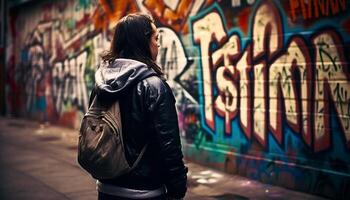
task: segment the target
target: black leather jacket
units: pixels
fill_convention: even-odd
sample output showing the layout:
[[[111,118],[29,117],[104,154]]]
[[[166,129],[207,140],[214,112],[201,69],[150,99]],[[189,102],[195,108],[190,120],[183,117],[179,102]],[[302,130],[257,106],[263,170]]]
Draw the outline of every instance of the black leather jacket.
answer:
[[[164,185],[166,185],[169,196],[180,198],[184,196],[187,188],[186,184],[187,180],[187,169],[184,165],[179,133],[177,115],[175,107],[175,99],[171,90],[167,83],[158,76],[153,70],[142,63],[137,61],[126,59],[116,59],[113,63],[100,66],[95,75],[96,86],[92,93],[90,100],[96,94],[108,103],[113,102],[117,97],[120,103],[122,122],[122,128],[126,149],[127,159],[130,164],[134,163],[145,144],[149,144],[140,162],[134,170],[127,174],[110,180],[100,180],[101,182],[128,188],[139,189],[156,189]]]

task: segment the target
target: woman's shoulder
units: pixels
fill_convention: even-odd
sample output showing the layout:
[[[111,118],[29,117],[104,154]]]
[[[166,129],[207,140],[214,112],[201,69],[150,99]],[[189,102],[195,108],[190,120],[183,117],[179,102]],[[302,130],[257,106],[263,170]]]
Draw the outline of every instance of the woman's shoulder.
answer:
[[[173,95],[172,89],[170,87],[164,79],[158,76],[151,76],[141,81],[137,90],[139,94],[140,95],[144,97],[144,98],[157,99],[157,100],[168,97],[174,98]]]
[[[167,90],[169,89],[168,85],[164,79],[159,76],[151,76],[149,77],[148,77],[142,81],[144,85],[150,89],[163,90]]]

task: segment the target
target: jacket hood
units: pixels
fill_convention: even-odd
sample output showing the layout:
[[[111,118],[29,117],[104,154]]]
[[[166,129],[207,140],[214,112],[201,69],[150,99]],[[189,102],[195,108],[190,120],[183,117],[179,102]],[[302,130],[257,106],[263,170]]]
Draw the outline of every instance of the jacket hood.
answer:
[[[127,89],[131,86],[148,77],[151,76],[157,75],[155,71],[147,66],[147,65],[141,62],[135,60],[127,59],[116,59],[110,63],[105,62],[101,62],[99,67],[95,74],[96,93],[100,96],[104,96],[108,97],[108,96],[112,95],[114,96]]]

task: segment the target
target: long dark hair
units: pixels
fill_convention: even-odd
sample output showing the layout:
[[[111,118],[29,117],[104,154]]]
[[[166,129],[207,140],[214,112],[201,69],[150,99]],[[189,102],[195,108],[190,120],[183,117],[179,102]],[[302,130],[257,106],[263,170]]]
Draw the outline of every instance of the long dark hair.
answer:
[[[156,71],[159,75],[163,74],[160,67],[153,60],[151,54],[150,45],[151,37],[153,32],[152,27],[153,20],[151,16],[141,13],[134,13],[126,16],[119,20],[115,28],[113,38],[111,44],[110,50],[106,52],[101,56],[104,61],[111,62],[117,58],[125,58],[137,60],[144,63]]]

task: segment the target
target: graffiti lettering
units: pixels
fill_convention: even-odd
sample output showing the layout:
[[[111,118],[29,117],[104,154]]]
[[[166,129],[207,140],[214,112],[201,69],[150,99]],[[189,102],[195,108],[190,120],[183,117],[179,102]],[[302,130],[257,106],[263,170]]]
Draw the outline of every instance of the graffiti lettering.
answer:
[[[291,12],[291,17],[293,21],[295,21],[298,15],[302,14],[303,19],[320,18],[318,17],[324,16],[335,15],[341,12],[345,12],[346,10],[346,0],[321,0],[323,1],[315,0],[310,0],[306,1],[302,0],[289,0]]]
[[[298,119],[300,114],[298,96],[296,83],[295,82],[297,78],[292,76],[294,71],[301,72],[304,70],[299,70],[299,65],[301,69],[306,68],[306,63],[310,61],[309,54],[302,48],[306,46],[303,40],[299,38],[294,38],[290,44],[287,48],[286,52],[272,63],[269,70],[269,79],[270,77],[269,86],[269,109],[270,123],[269,125],[270,129],[275,136],[279,143],[282,143],[282,113],[285,113],[287,121],[289,125],[294,131],[298,132],[300,128]],[[299,76],[301,81],[304,82],[306,81],[301,73]],[[307,89],[305,84],[303,88],[301,85],[302,91]],[[305,98],[310,100],[310,96],[306,95]],[[284,103],[284,112],[282,108],[283,107],[282,103]],[[306,78],[311,75],[306,74]]]
[[[212,92],[212,82],[211,67],[210,58],[209,54],[210,54],[209,48],[212,38],[220,43],[226,36],[226,34],[223,26],[222,21],[218,13],[212,12],[200,20],[197,20],[193,25],[193,35],[195,42],[200,44],[200,55],[202,63],[202,76],[204,81],[203,83],[204,109],[206,124],[212,129],[214,129],[214,114],[212,106],[213,105]]]
[[[231,64],[230,59],[236,56],[239,52],[239,48],[237,40],[240,39],[235,35],[230,38],[226,44],[224,44],[222,48],[214,52],[212,56],[213,60],[214,68],[218,67],[216,75],[216,82],[218,86],[219,95],[215,102],[215,106],[217,111],[219,115],[225,118],[225,133],[230,135],[231,131],[231,121],[235,116],[237,112],[237,86],[230,77],[233,77],[234,73],[235,73],[234,68]],[[221,60],[223,60],[224,68],[219,66]]]
[[[54,22],[46,22],[38,25],[36,30],[27,38],[27,48],[23,50],[23,56],[22,60],[29,63],[30,70],[25,80],[26,94],[29,94],[26,104],[27,111],[35,111],[37,103],[43,95],[53,105],[48,105],[56,115],[54,116],[62,116],[65,111],[73,106],[78,110],[85,112],[88,107],[88,96],[86,84],[86,75],[90,75],[92,70],[86,66],[96,66],[100,61],[99,55],[105,46],[110,44],[103,35],[99,34],[92,38],[86,47],[86,49],[75,55],[74,51],[79,51],[82,45],[77,45],[82,37],[86,37],[87,33],[87,29],[82,30],[79,34],[77,34],[69,40],[65,41],[59,27]],[[94,80],[90,77],[87,77],[90,83]],[[49,28],[55,24],[54,29]],[[90,51],[93,47],[95,51]]]
[[[249,75],[252,69],[251,68],[251,60],[249,55],[248,54],[252,51],[248,50],[243,53],[243,54],[241,58],[237,61],[236,67],[238,71],[236,72],[239,76],[238,81],[239,79],[239,93],[240,109],[239,107],[241,121],[240,119],[241,127],[243,128],[243,132],[246,134],[247,138],[251,138],[252,126],[252,121],[250,113],[252,113],[251,106],[252,108],[251,93],[251,82],[249,78]],[[239,37],[237,35],[237,44],[241,44],[238,41]],[[237,48],[240,49],[240,47]]]
[[[69,101],[74,105],[75,105],[81,110],[87,110],[88,106],[88,101],[87,99],[88,95],[86,89],[84,77],[84,73],[85,69],[87,53],[84,52],[74,58],[66,59],[65,61],[56,63],[54,64],[54,68],[52,72],[53,85],[52,87],[53,91],[53,95],[55,106],[57,112],[61,112],[63,103],[67,103]]]
[[[185,67],[187,64],[187,58],[186,58],[184,49],[178,37],[174,31],[168,28],[163,27],[159,28],[158,27],[159,35],[159,43],[160,47],[159,51],[158,62],[163,69],[162,69],[166,77],[169,81],[169,85],[174,88],[174,82],[175,76],[179,74]]]
[[[330,135],[331,131],[330,122],[330,102],[334,102],[337,113],[340,120],[342,129],[345,133],[346,141],[350,141],[349,125],[350,115],[349,111],[350,101],[350,89],[348,79],[345,73],[345,60],[343,48],[339,48],[340,40],[338,36],[333,32],[329,31],[320,34],[314,37],[313,42],[315,50],[316,72],[315,83],[315,122],[314,126],[315,132],[315,146],[316,150],[321,150],[330,145]]]
[[[193,35],[194,43],[199,45],[201,58],[203,91],[204,97],[202,101],[205,106],[204,113],[205,123],[211,130],[215,130],[214,123],[214,111],[220,116],[224,117],[226,134],[231,132],[230,125],[237,112],[237,96],[239,96],[240,112],[240,123],[247,137],[253,133],[255,137],[262,145],[266,145],[266,135],[269,129],[278,143],[283,145],[283,137],[282,120],[284,115],[290,128],[296,132],[300,132],[306,144],[312,145],[312,131],[314,131],[314,151],[320,151],[330,147],[330,122],[331,104],[333,103],[349,147],[350,147],[349,109],[350,103],[350,84],[344,68],[346,60],[341,44],[339,36],[332,30],[316,34],[312,39],[315,55],[312,59],[305,41],[301,36],[291,36],[288,43],[284,45],[281,18],[275,6],[267,2],[258,6],[253,22],[251,42],[248,42],[244,51],[240,51],[241,42],[239,36],[233,33],[225,44],[228,36],[217,12],[213,11],[207,14],[202,18],[193,21]],[[316,66],[315,77],[312,76],[312,61]],[[316,122],[310,122],[313,114]],[[213,44],[217,44],[217,48],[213,51]],[[235,79],[240,82],[237,87]],[[213,81],[213,74],[216,78],[216,82]],[[315,89],[315,97],[311,96]],[[211,104],[215,98],[215,105]],[[247,108],[252,111],[247,113]]]

